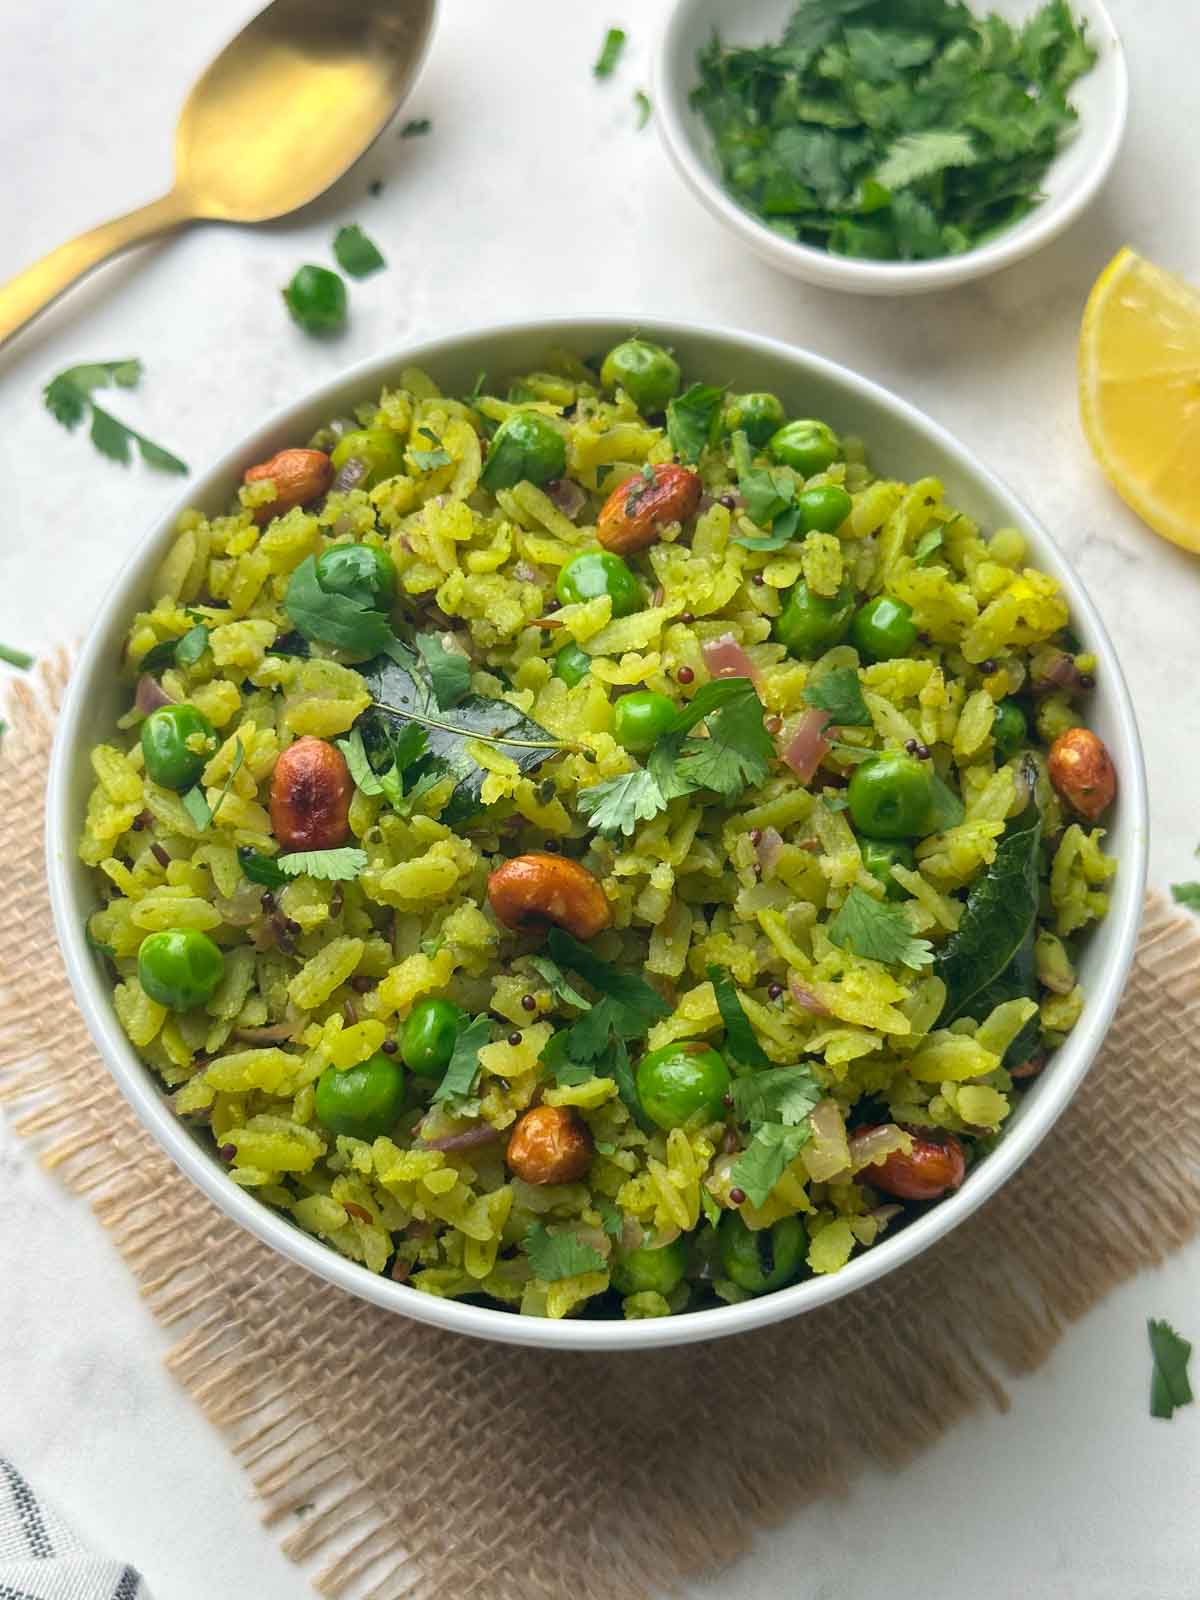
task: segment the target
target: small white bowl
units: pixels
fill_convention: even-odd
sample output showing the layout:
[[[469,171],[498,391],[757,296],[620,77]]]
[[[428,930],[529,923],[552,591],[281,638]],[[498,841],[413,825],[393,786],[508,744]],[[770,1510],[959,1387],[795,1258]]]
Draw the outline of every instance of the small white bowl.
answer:
[[[942,1237],[996,1192],[1044,1137],[1081,1082],[1107,1031],[1133,956],[1145,885],[1147,838],[1145,768],[1132,707],[1116,655],[1095,609],[1065,558],[1029,509],[948,433],[901,398],[833,363],[769,338],[635,315],[506,324],[452,335],[369,360],[275,414],[191,483],[177,504],[156,523],[101,603],[72,676],[56,733],[47,798],[46,845],[49,883],[58,936],[79,1006],[110,1071],[145,1126],[186,1175],[224,1212],[274,1249],[335,1285],[385,1308],[455,1332],[550,1349],[630,1350],[700,1341],[757,1328],[825,1304],[897,1268]],[[427,1295],[349,1261],[235,1184],[209,1142],[175,1117],[152,1071],[142,1064],[116,1019],[106,968],[84,939],[85,918],[97,907],[94,877],[78,860],[77,847],[93,777],[88,756],[93,745],[109,736],[129,699],[117,665],[132,615],[150,602],[149,583],[170,542],[179,512],[193,505],[214,511],[228,504],[246,466],[308,437],[319,425],[396,380],[405,366],[425,367],[449,393],[467,393],[482,369],[496,377],[534,368],[555,345],[589,352],[609,348],[633,329],[674,349],[689,376],[778,394],[790,414],[825,417],[838,431],[862,435],[876,470],[903,477],[940,476],[952,501],[987,529],[1016,525],[1028,535],[1031,562],[1060,581],[1082,646],[1098,656],[1098,684],[1088,718],[1111,752],[1121,781],[1118,802],[1106,823],[1108,847],[1120,862],[1108,915],[1087,939],[1079,970],[1087,1001],[1082,1018],[1042,1075],[1024,1092],[998,1147],[972,1169],[961,1189],[836,1272],[747,1302],[649,1321],[543,1320]]]
[[[728,45],[760,45],[780,38],[796,6],[792,0],[678,0],[669,15],[656,55],[654,92],[655,122],[678,171],[705,206],[759,255],[784,272],[826,288],[861,294],[907,295],[948,288],[994,272],[1034,252],[1062,232],[1090,204],[1113,165],[1124,132],[1128,100],[1128,73],[1121,41],[1102,0],[1070,0],[1072,12],[1087,21],[1089,40],[1099,53],[1094,68],[1074,85],[1070,96],[1080,115],[1074,131],[1047,171],[1043,186],[1045,198],[1031,213],[989,243],[963,254],[929,261],[875,262],[847,258],[785,239],[739,205],[722,184],[710,134],[700,115],[689,106],[689,94],[698,82],[697,56],[717,30]],[[975,0],[979,11],[995,11],[1012,22],[1022,21],[1038,8],[1039,0]]]

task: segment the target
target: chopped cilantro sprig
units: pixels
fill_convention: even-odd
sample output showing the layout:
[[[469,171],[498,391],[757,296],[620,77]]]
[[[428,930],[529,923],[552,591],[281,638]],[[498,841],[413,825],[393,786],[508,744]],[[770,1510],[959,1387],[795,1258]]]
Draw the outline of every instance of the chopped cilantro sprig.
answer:
[[[187,474],[189,469],[181,459],[120,420],[93,399],[95,389],[113,386],[130,389],[137,386],[143,371],[141,361],[130,359],[83,364],[66,370],[48,382],[43,394],[44,403],[56,420],[70,431],[90,414],[90,440],[101,453],[123,464],[131,462],[133,444],[143,460],[156,469],[175,474]]]

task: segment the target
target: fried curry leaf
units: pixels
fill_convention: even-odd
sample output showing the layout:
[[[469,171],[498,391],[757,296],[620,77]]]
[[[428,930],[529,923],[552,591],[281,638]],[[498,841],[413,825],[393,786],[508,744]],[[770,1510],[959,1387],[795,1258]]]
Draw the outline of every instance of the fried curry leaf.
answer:
[[[945,941],[938,954],[935,972],[946,984],[946,1002],[938,1024],[944,1026],[967,1014],[982,1020],[981,1002],[1017,955],[1032,929],[1038,908],[1038,865],[1042,820],[1035,800],[1031,798],[1022,812],[1009,824],[990,867],[971,889],[959,928]]]
[[[565,747],[550,732],[505,701],[469,692],[454,707],[440,709],[434,689],[412,652],[399,645],[391,656],[381,655],[359,667],[374,702],[355,722],[374,765],[377,750],[385,753],[406,728],[416,725],[425,731],[427,742],[425,752],[405,773],[406,788],[411,778],[453,776],[455,786],[439,819],[450,825],[476,813],[482,806],[481,791],[487,774],[466,748],[471,741],[481,741],[513,760],[524,775],[532,772]]]

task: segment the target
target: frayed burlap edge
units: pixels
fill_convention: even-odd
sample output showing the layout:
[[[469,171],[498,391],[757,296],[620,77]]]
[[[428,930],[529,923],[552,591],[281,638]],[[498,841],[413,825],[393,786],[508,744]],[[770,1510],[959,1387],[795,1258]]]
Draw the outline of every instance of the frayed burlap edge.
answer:
[[[297,1561],[325,1559],[314,1586],[337,1600],[635,1600],[731,1561],[763,1527],[821,1496],[843,1493],[865,1465],[899,1466],[980,1405],[1007,1406],[1001,1375],[1027,1373],[1047,1356],[1067,1325],[1142,1266],[1160,1261],[1193,1235],[1200,1220],[1200,1103],[1192,1045],[1200,1018],[1200,937],[1152,896],[1127,994],[1096,1067],[1054,1131],[1003,1193],[931,1252],[856,1295],[799,1320],[730,1342],[629,1356],[548,1354],[463,1340],[362,1305],[277,1257],[220,1215],[149,1140],[102,1067],[71,998],[50,922],[42,856],[41,803],[55,709],[68,673],[61,654],[12,689],[0,766],[0,975],[0,1097],[14,1106],[16,1128],[108,1228],[159,1322],[180,1332],[167,1362],[252,1475],[268,1523],[290,1523],[282,1548]],[[1162,1130],[1156,1146],[1128,1137],[1130,1127]]]

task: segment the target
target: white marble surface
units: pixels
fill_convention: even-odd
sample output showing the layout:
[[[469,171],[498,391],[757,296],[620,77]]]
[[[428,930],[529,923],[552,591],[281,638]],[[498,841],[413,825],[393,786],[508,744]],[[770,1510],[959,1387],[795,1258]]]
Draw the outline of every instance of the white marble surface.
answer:
[[[103,270],[0,357],[0,471],[11,499],[0,535],[0,638],[36,651],[80,633],[116,567],[177,485],[142,468],[123,472],[59,429],[37,403],[39,387],[75,361],[139,355],[148,367],[142,391],[121,398],[122,413],[199,466],[265,411],[351,361],[404,340],[494,317],[623,309],[720,321],[781,336],[843,361],[907,395],[957,432],[1032,501],[1075,559],[1119,645],[1147,741],[1154,823],[1152,875],[1158,883],[1193,872],[1200,752],[1200,701],[1194,692],[1200,572],[1192,559],[1153,538],[1104,486],[1079,435],[1074,394],[1074,339],[1088,284],[1127,239],[1168,266],[1200,279],[1195,211],[1194,60],[1200,37],[1192,0],[1110,0],[1129,52],[1134,94],[1130,134],[1111,187],[1082,224],[1033,260],[978,286],[919,302],[856,301],[802,287],[754,260],[682,191],[651,131],[634,133],[632,101],[665,0],[625,7],[633,42],[618,80],[597,87],[589,68],[604,29],[621,11],[597,0],[522,0],[517,6],[446,0],[430,62],[407,111],[434,118],[431,137],[401,142],[390,133],[351,176],[300,219],[254,231],[202,227]],[[846,1502],[817,1505],[766,1537],[733,1569],[690,1591],[697,1599],[910,1600],[962,1593],[993,1600],[1019,1593],[1076,1600],[1188,1600],[1200,1592],[1200,1406],[1167,1425],[1148,1419],[1144,1317],[1163,1314],[1200,1339],[1200,1245],[1128,1285],[1069,1333],[1043,1372],[1015,1387],[1011,1412],[969,1422],[900,1474],[866,1477]],[[83,1203],[67,1197],[0,1120],[0,1446],[40,1478],[96,1543],[139,1564],[163,1600],[209,1600],[215,1594],[282,1600],[308,1591],[259,1524],[245,1479],[159,1362],[167,1344]],[[173,113],[194,73],[253,8],[253,0],[164,7],[149,0],[0,0],[0,148],[6,154],[0,280],[78,229],[150,198],[167,185]],[[303,259],[323,260],[335,225],[359,219],[382,245],[391,269],[352,289],[353,326],[333,345],[310,343],[285,319],[276,291]]]

